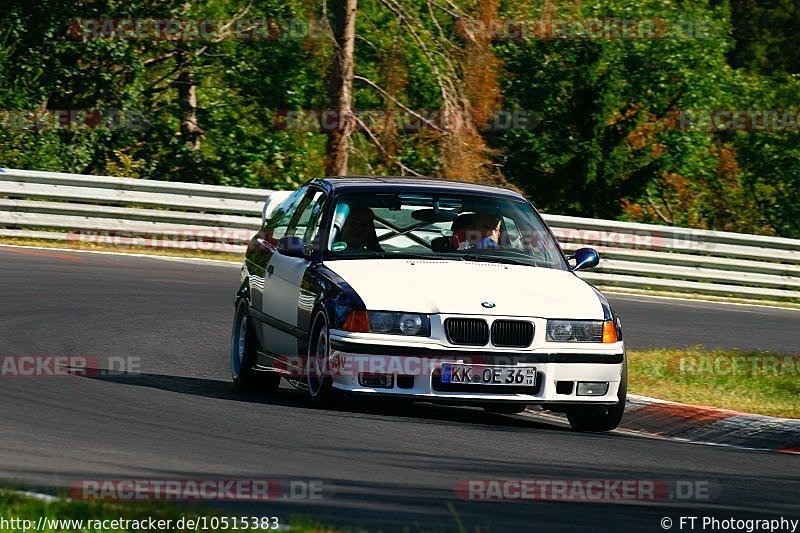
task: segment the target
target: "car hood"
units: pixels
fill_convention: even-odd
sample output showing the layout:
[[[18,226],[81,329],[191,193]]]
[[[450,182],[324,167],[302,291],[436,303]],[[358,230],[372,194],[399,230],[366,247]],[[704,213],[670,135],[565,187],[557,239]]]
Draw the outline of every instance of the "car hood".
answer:
[[[604,315],[601,303],[591,286],[570,272],[550,268],[469,261],[386,259],[352,259],[325,262],[325,265],[342,278],[356,291],[369,310],[381,310],[452,314],[476,314],[506,316],[524,316],[548,318],[602,319]],[[496,305],[492,308],[483,307],[482,302],[491,302]]]

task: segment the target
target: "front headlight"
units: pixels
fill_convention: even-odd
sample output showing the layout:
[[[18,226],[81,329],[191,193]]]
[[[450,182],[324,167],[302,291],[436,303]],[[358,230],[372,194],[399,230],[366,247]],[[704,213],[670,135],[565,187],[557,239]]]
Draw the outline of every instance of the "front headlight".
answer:
[[[369,330],[374,333],[395,334],[411,336],[422,336],[426,337],[430,336],[430,321],[428,315],[412,313],[389,312],[379,311],[368,311],[369,323]]]
[[[547,320],[546,340],[553,342],[603,342],[603,321],[599,320]]]
[[[547,320],[546,340],[552,342],[584,342],[607,343],[615,343],[619,341],[617,329],[614,323],[610,320],[603,321],[599,320]]]

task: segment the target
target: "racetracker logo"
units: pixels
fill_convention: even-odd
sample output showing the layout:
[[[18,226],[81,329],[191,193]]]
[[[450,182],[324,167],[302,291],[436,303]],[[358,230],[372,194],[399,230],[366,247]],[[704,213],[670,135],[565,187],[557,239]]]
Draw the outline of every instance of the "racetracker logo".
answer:
[[[413,109],[405,108],[394,110],[370,109],[360,109],[344,112],[334,109],[316,109],[282,110],[276,111],[273,116],[273,122],[276,128],[297,131],[315,131],[329,132],[361,127],[374,132],[415,132],[429,130],[442,131],[464,127],[473,127],[482,131],[505,131],[534,130],[538,125],[539,119],[533,111],[519,109],[502,109],[497,111],[490,117],[483,117],[469,111],[457,111],[447,112],[437,109]]]
[[[462,500],[473,501],[581,501],[604,502],[631,501],[710,500],[717,493],[709,480],[653,480],[631,479],[475,479],[458,481],[455,487],[456,496]]]
[[[72,248],[89,249],[100,247],[120,249],[153,248],[189,250],[198,250],[229,253],[239,253],[243,252],[252,235],[252,230],[232,228],[216,228],[210,227],[206,229],[188,230],[180,228],[149,231],[122,230],[118,231],[92,230],[78,231],[67,233],[67,241]]]
[[[190,41],[206,41],[239,40],[243,41],[258,40],[269,40],[330,39],[332,34],[327,19],[293,19],[283,20],[266,18],[202,19],[177,18],[169,19],[124,18],[80,18],[72,21],[69,28],[70,38],[86,41],[96,39],[115,40]]]
[[[459,366],[472,365],[476,370],[491,372],[491,368],[507,366],[512,367],[526,362],[525,357],[511,356],[497,356],[489,357],[458,354],[442,358],[396,355],[386,356],[382,355],[350,354],[334,352],[328,359],[326,368],[321,359],[315,357],[290,355],[276,357],[271,362],[272,368],[279,372],[285,377],[304,378],[310,370],[316,374],[327,372],[333,377],[349,377],[360,376],[364,374],[375,375],[421,376],[426,378],[457,360]]]
[[[99,358],[91,356],[63,356],[41,355],[19,355],[17,356],[0,356],[0,376],[9,377],[42,378],[76,376],[93,377],[127,375],[137,375],[141,370],[141,357],[120,357],[114,356],[105,358],[105,369]]]
[[[62,377],[75,375],[84,376],[93,375],[100,366],[99,361],[96,357],[78,356],[19,355],[21,356],[0,356],[0,375],[4,377]]]
[[[563,248],[574,249],[582,245],[587,245],[607,247],[618,247],[636,249],[669,249],[681,244],[686,245],[690,239],[673,239],[665,236],[656,231],[639,230],[635,233],[627,233],[602,230],[550,227],[556,239]]]
[[[47,109],[43,110],[9,109],[0,109],[0,125],[4,130],[25,131],[34,131],[63,130],[76,131],[95,130],[118,131],[144,131],[152,125],[152,119],[148,114],[138,110],[126,109],[104,108],[106,109]]]
[[[684,109],[673,111],[667,118],[668,127],[681,131],[704,131],[708,132],[731,131],[798,131],[800,127],[800,109]]]
[[[686,376],[712,375],[721,376],[800,376],[800,356],[766,355],[682,355],[678,358],[669,359],[667,364],[670,369]]]
[[[137,501],[227,501],[319,500],[329,496],[332,491],[332,486],[320,480],[292,480],[285,482],[269,479],[242,479],[238,480],[224,479],[180,480],[152,479],[119,479],[115,480],[78,480],[69,485],[69,493],[72,498],[80,500]]]
[[[501,19],[489,21],[461,18],[457,23],[456,28],[463,37],[472,40],[577,40],[594,41],[617,40],[672,40],[721,38],[725,35],[720,27],[707,21],[686,19],[636,18],[583,18],[561,19]]]

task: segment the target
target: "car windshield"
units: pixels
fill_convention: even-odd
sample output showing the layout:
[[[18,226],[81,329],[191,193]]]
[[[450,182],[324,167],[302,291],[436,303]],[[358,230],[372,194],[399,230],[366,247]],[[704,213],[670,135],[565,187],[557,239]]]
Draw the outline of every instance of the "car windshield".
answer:
[[[362,192],[344,194],[338,197],[326,249],[327,259],[392,258],[412,258],[486,261],[535,266],[567,270],[567,266],[560,249],[540,218],[527,202],[508,197],[451,193],[387,193]]]

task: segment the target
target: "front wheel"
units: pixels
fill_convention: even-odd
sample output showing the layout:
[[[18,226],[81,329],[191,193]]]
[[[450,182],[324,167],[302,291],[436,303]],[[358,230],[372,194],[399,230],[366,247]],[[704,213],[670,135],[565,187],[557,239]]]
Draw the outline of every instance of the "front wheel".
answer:
[[[308,356],[306,366],[306,382],[309,395],[313,403],[320,406],[329,405],[336,397],[336,392],[333,388],[329,365],[330,343],[330,336],[327,318],[324,312],[320,311],[315,316],[308,343]]]
[[[627,392],[627,366],[625,361],[623,367],[618,394],[619,403],[609,406],[577,406],[567,408],[566,415],[569,422],[572,428],[577,431],[600,432],[610,431],[618,427],[623,416],[626,402]]]

